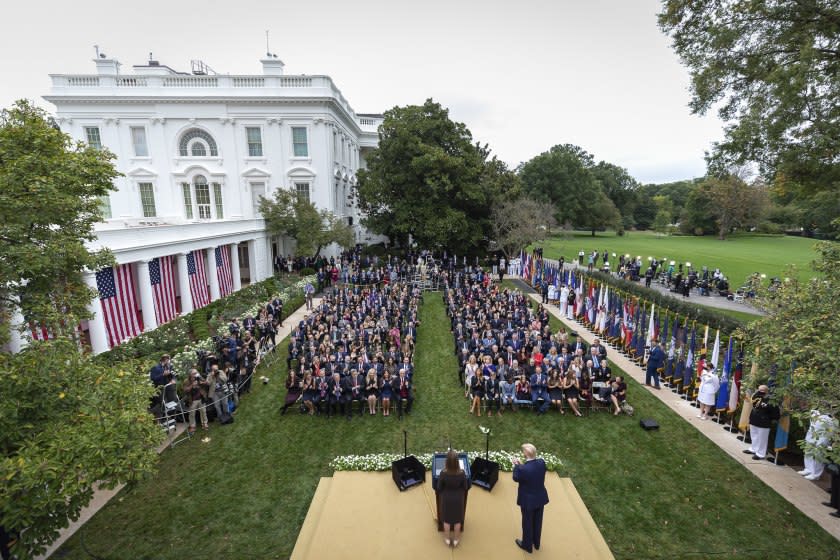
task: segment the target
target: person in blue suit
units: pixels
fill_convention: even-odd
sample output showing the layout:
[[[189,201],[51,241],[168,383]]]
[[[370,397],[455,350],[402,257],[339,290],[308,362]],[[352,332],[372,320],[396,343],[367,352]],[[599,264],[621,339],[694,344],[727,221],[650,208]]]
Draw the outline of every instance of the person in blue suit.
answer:
[[[652,381],[655,388],[660,390],[660,382],[658,373],[658,369],[663,368],[666,356],[662,343],[657,344],[653,343],[647,363],[646,372],[645,385],[650,386]]]
[[[545,462],[537,457],[537,451],[534,445],[529,443],[524,443],[521,448],[525,458],[524,464],[516,459],[513,474],[513,480],[518,483],[517,505],[521,508],[523,537],[515,540],[517,546],[530,554],[535,547],[539,551],[544,506],[549,502],[547,491],[544,484],[547,468]]]

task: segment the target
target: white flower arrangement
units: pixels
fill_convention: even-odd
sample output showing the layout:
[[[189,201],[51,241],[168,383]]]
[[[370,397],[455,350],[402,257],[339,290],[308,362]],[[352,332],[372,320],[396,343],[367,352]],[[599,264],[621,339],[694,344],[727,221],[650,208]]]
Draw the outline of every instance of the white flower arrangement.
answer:
[[[392,453],[381,453],[377,454],[336,456],[329,465],[334,471],[386,471],[390,469],[393,462],[404,457],[400,454]],[[499,463],[500,471],[512,472],[514,465],[513,460],[522,460],[521,451],[491,451],[488,456],[489,460]],[[541,453],[540,457],[544,460],[549,471],[559,471],[563,466],[561,459],[552,453]],[[429,453],[415,455],[416,457],[427,469],[431,468],[433,454]],[[471,462],[477,457],[484,457],[484,452],[478,451],[468,451],[467,455]]]
[[[197,360],[196,351],[203,350],[213,353],[215,350],[212,338],[207,338],[189,345],[185,346],[183,351],[176,354],[172,357],[172,365],[175,372],[180,375],[186,375],[191,368],[195,367]],[[292,286],[286,288],[273,296],[267,301],[253,306],[243,313],[238,317],[239,321],[243,321],[247,317],[252,316],[256,317],[260,309],[265,306],[268,302],[279,297],[282,301],[287,301],[295,294],[302,291],[307,281],[313,282],[317,280],[315,275],[311,275],[306,277]],[[217,334],[221,336],[227,336],[228,325],[226,323],[219,326]],[[186,338],[186,327],[184,327],[184,334],[183,338]]]

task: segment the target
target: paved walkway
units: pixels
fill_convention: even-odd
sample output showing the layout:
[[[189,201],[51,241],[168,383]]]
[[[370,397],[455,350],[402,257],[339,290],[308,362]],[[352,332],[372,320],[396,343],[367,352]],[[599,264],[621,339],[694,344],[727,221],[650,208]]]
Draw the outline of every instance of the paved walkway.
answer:
[[[113,498],[121,491],[124,485],[120,485],[112,490],[101,489],[96,490],[90,503],[81,512],[79,519],[70,523],[68,527],[60,531],[59,537],[47,550],[43,555],[37,556],[35,560],[44,560],[48,558],[68,539],[77,531]],[[283,321],[283,325],[277,329],[276,340],[283,341],[290,333],[292,329],[309,312],[304,304]],[[185,424],[177,424],[176,431],[172,438],[176,439],[183,433],[186,428]],[[203,438],[207,434],[212,435],[214,429],[217,429],[217,425],[213,424],[209,432],[196,431],[196,437]],[[170,438],[157,448],[159,455],[170,446]],[[313,307],[320,305],[321,298],[313,298]]]
[[[607,344],[611,350],[608,356],[611,362],[640,384],[639,389],[651,392],[670,408],[762,481],[840,541],[840,519],[829,515],[834,509],[823,506],[821,502],[828,501],[829,496],[821,486],[806,480],[789,467],[776,465],[766,460],[757,461],[742,452],[747,446],[716,422],[698,420],[697,415],[698,409],[691,406],[689,402],[667,389],[658,390],[644,385],[645,371],[613,347]],[[560,316],[558,307],[554,305],[547,305],[549,312],[561,321],[567,329],[574,330],[590,345],[596,336],[582,325]],[[538,302],[542,300],[538,294],[529,293],[530,297]],[[823,479],[829,477],[825,472]]]
[[[765,315],[765,313],[747,303],[732,301],[718,295],[704,296],[699,295],[699,290],[693,290],[689,298],[685,298],[672,292],[665,286],[657,282],[653,282],[650,288],[684,303],[693,304],[722,309],[736,311],[758,315]],[[585,269],[585,266],[579,266],[575,260],[574,262],[565,262],[566,267]],[[546,258],[544,261],[559,265],[559,261]],[[639,286],[644,286],[644,282],[639,282]]]

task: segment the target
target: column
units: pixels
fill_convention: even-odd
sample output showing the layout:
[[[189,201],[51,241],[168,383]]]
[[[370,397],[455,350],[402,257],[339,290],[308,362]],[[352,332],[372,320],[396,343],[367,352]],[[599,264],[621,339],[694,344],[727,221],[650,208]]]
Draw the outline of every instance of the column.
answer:
[[[215,247],[210,247],[205,250],[206,260],[206,264],[205,268],[207,279],[209,283],[211,301],[217,301],[220,297],[220,291],[215,256]]]
[[[247,244],[249,259],[248,258],[251,283],[252,285],[260,280],[258,270],[257,260],[256,255],[256,240],[248,240]]]
[[[230,249],[231,267],[233,291],[237,291],[241,289],[240,265],[238,248],[239,248],[238,243],[233,243],[229,245]]]
[[[12,353],[20,352],[29,343],[22,333],[21,328],[25,324],[23,316],[18,306],[12,304],[10,321],[8,325],[9,333],[9,342],[3,347],[8,351]]]
[[[95,355],[109,350],[107,333],[105,328],[104,319],[98,295],[98,289],[94,272],[85,272],[84,277],[86,285],[96,291],[96,294],[88,305],[88,310],[91,314],[91,318],[88,321],[89,334],[92,353]]]
[[[193,311],[193,305],[189,282],[189,278],[187,260],[187,253],[179,253],[177,256],[178,279],[181,305],[181,314],[184,315]]]
[[[142,260],[137,262],[137,277],[139,294],[144,327],[144,331],[149,331],[157,328],[157,322],[154,305],[154,298],[150,280],[149,264],[149,260]]]
[[[268,260],[268,253],[269,249],[266,237],[260,237],[255,240],[255,259],[257,274],[256,281],[262,281],[270,276],[271,264]]]

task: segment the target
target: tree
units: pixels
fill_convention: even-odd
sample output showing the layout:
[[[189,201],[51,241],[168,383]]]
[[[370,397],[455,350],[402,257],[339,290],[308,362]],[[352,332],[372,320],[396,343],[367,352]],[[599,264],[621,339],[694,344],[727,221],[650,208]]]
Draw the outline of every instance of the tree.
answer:
[[[155,391],[144,370],[116,369],[82,355],[75,342],[67,337],[52,341],[35,342],[17,354],[0,354],[0,451],[3,457],[0,461],[0,526],[18,535],[19,541],[14,550],[22,559],[41,553],[58,535],[59,530],[78,518],[82,508],[89,503],[97,487],[112,488],[118,484],[135,482],[152,473],[158,457],[156,447],[163,435],[158,424],[148,412],[149,399]]]
[[[725,0],[714,2],[699,0],[665,0],[658,24],[672,38],[673,47],[690,71],[692,96],[690,107],[695,114],[704,114],[714,106],[719,106],[718,113],[727,124],[724,141],[715,145],[710,159],[713,171],[726,170],[734,164],[757,163],[768,182],[780,173],[808,190],[837,190],[840,185],[840,121],[837,110],[840,87],[840,7],[835,0],[761,0],[757,1]]]
[[[18,101],[14,106],[0,112],[0,256],[0,315],[10,313],[18,306],[25,318],[47,325],[53,335],[72,331],[79,319],[88,317],[87,306],[95,294],[84,284],[83,269],[96,270],[113,262],[108,251],[91,252],[84,243],[94,239],[93,224],[102,220],[99,201],[113,189],[112,181],[119,175],[112,165],[113,154],[77,143],[51,125],[45,112],[24,101]],[[0,330],[0,344],[8,340],[8,327]]]
[[[654,220],[653,225],[654,230],[662,234],[670,233],[671,224],[673,223],[674,205],[670,198],[664,195],[655,195],[652,200],[657,210]]]
[[[331,212],[324,209],[319,211],[311,202],[300,197],[289,189],[275,189],[273,201],[261,196],[259,204],[261,213],[266,222],[266,228],[271,234],[287,236],[296,239],[296,254],[317,257],[323,247],[334,242],[346,250],[354,245],[354,236],[351,227]]]
[[[466,252],[485,246],[490,230],[490,206],[496,195],[490,187],[510,180],[496,181],[504,169],[496,163],[490,169],[485,163],[490,151],[473,143],[471,134],[465,125],[451,120],[446,109],[429,98],[422,106],[396,107],[386,112],[379,130],[379,146],[367,157],[367,169],[359,171],[356,193],[359,206],[365,215],[364,224],[374,232],[386,235],[393,241],[406,245],[410,238],[421,247],[451,247]]]
[[[560,225],[581,225],[584,214],[590,211],[595,201],[602,202],[598,194],[602,190],[590,168],[594,165],[593,157],[580,147],[569,144],[554,146],[548,151],[536,156],[520,167],[520,174],[524,192],[529,196],[550,205],[556,220]]]
[[[554,223],[554,219],[551,212],[547,212],[544,205],[533,199],[524,197],[513,199],[506,197],[493,205],[491,220],[492,226],[492,235],[491,239],[495,246],[502,251],[509,260],[518,255],[520,250],[533,243],[544,239]]]
[[[601,160],[591,170],[601,185],[603,191],[612,202],[622,217],[622,227],[630,228],[636,224],[633,215],[638,201],[637,192],[640,185],[625,169],[613,164]]]
[[[680,229],[683,233],[697,235],[702,235],[716,230],[715,215],[712,201],[701,188],[695,188],[689,195],[683,208],[680,218]]]
[[[756,223],[766,208],[767,202],[766,190],[761,183],[749,184],[735,175],[729,175],[723,178],[711,177],[699,186],[701,192],[710,202],[712,213],[718,228],[718,238],[724,240],[729,233],[734,227],[751,225]]]
[[[777,284],[764,285],[758,292],[757,301],[769,314],[742,328],[736,335],[744,340],[747,348],[759,348],[758,355],[751,358],[758,361],[758,377],[747,379],[747,385],[753,387],[768,380],[769,373],[774,367],[776,372],[776,397],[780,402],[783,396],[790,395],[795,415],[806,417],[809,409],[813,408],[828,411],[840,409],[840,385],[837,378],[840,371],[835,361],[826,358],[826,350],[840,347],[840,324],[837,313],[837,303],[840,299],[840,247],[836,243],[822,242],[816,245],[818,257],[812,266],[817,275],[806,281],[799,281],[795,269],[788,270],[788,277]],[[840,431],[834,437],[828,458],[840,464]],[[787,373],[792,371],[790,383],[786,382]]]
[[[591,198],[587,203],[587,209],[578,219],[577,224],[581,227],[591,231],[591,235],[594,237],[597,229],[610,228],[620,231],[622,217],[620,213],[616,208],[612,200],[602,190],[598,189],[589,195]]]

